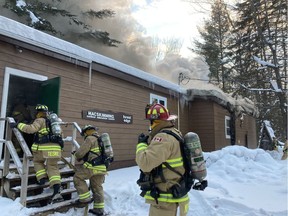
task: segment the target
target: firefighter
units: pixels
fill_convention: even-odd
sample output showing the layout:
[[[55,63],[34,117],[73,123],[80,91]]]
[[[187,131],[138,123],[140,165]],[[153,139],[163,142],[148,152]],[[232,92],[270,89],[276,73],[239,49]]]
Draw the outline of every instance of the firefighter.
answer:
[[[39,185],[44,185],[49,179],[49,184],[52,189],[53,187],[53,193],[51,199],[52,203],[58,202],[64,200],[60,193],[61,179],[60,172],[58,167],[58,163],[61,159],[61,152],[62,150],[59,143],[54,142],[50,139],[52,137],[49,126],[48,113],[48,107],[45,105],[37,105],[35,109],[36,109],[36,118],[32,124],[18,123],[13,123],[10,127],[16,127],[22,132],[30,134],[34,134],[34,142],[31,148],[32,149],[33,157],[34,168],[36,173],[36,177]]]
[[[75,171],[73,182],[79,196],[78,202],[82,203],[83,205],[87,205],[94,200],[93,208],[88,211],[95,215],[100,216],[105,215],[104,210],[104,193],[102,184],[104,183],[105,177],[107,173],[107,169],[104,163],[99,139],[99,136],[97,132],[98,128],[91,125],[86,125],[81,129],[81,134],[84,138],[84,142],[77,151],[72,153],[78,161],[83,161],[83,165]],[[89,180],[91,189],[93,194],[93,200],[92,200],[89,188],[86,183],[86,180]]]
[[[183,175],[185,171],[179,142],[175,137],[167,133],[161,132],[162,129],[169,130],[180,136],[182,136],[181,132],[175,128],[175,121],[178,117],[175,115],[170,115],[167,109],[162,105],[157,103],[150,106],[146,107],[146,119],[150,120],[150,126],[151,130],[149,136],[144,136],[141,133],[138,138],[138,142],[136,150],[136,162],[143,173],[140,178],[144,176],[145,179],[141,179],[142,182],[146,180],[149,181],[148,186],[141,194],[146,199],[146,203],[150,204],[149,216],[176,216],[178,207],[180,210],[180,216],[186,216],[188,211],[189,203],[189,197],[187,193],[180,198],[174,198],[169,189],[180,180],[181,176],[164,166],[162,163],[166,162],[177,171]],[[151,139],[150,143],[148,143],[148,139]]]
[[[16,96],[15,101],[15,105],[13,106],[12,115],[13,119],[14,117],[15,122],[20,123],[20,122],[28,124],[32,122],[32,116],[30,111],[27,105],[25,96],[22,94],[20,94]],[[23,153],[23,152],[19,143],[13,132],[12,137],[12,141],[19,156],[22,157]],[[31,146],[33,142],[33,134],[29,134],[25,133],[23,134],[22,134],[27,144],[31,151]]]

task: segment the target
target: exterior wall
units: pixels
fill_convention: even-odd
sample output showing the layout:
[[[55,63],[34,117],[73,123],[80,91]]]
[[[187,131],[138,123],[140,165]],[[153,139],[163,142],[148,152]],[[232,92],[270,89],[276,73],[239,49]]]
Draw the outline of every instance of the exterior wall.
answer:
[[[55,53],[56,58],[47,55],[49,51],[39,48],[28,45],[18,41],[17,44],[23,46],[22,53],[17,51],[14,44],[3,40],[3,35],[0,39],[0,94],[2,95],[4,75],[5,68],[8,67],[20,70],[45,76],[49,78],[61,77],[60,102],[59,117],[66,122],[76,122],[81,126],[88,124],[92,124],[100,128],[99,133],[105,132],[109,133],[115,154],[115,161],[112,165],[111,169],[135,165],[135,149],[138,135],[143,132],[148,133],[149,122],[145,120],[144,109],[147,103],[149,103],[151,93],[167,98],[168,108],[171,114],[180,114],[179,119],[181,132],[184,134],[190,131],[196,132],[199,136],[202,144],[203,151],[214,151],[230,144],[230,139],[225,139],[225,115],[230,116],[229,112],[225,108],[210,100],[198,99],[188,102],[180,100],[180,109],[178,113],[178,94],[168,89],[165,89],[140,79],[97,63],[93,63],[91,77],[89,75],[89,63],[75,61],[73,62],[66,60],[70,58]],[[82,118],[82,110],[92,110],[94,109],[115,112],[122,112],[133,116],[133,124],[125,124],[107,123],[89,120]],[[243,124],[241,128],[237,128],[238,123],[236,121],[236,140],[242,145],[248,144],[249,148],[256,148],[256,128],[255,119],[249,116],[245,116]],[[69,156],[71,149],[66,145],[64,149],[65,156]],[[71,136],[71,131],[63,127],[65,136]],[[77,141],[81,144],[83,140],[78,133]]]
[[[229,116],[231,115],[225,108],[214,102],[202,99],[195,99],[190,103],[189,112],[189,130],[195,132],[199,135],[202,145],[203,151],[211,151],[218,150],[226,146],[231,145],[231,139],[227,139],[225,135],[225,116]],[[256,119],[246,114],[240,128],[240,120],[241,119],[237,118],[235,123],[236,137],[235,144],[245,146],[249,148],[257,148],[256,127]]]
[[[231,144],[231,139],[227,139],[225,135],[225,116],[230,116],[230,114],[226,109],[219,105],[215,103],[213,103],[214,118],[215,132],[215,150],[218,150],[226,146],[232,145]]]
[[[242,122],[239,117],[236,120],[236,144],[239,145],[245,146],[252,149],[257,148],[257,144],[258,144],[257,140],[256,131],[256,122],[255,118],[252,117],[247,115],[244,115],[243,120]]]
[[[150,92],[167,98],[168,108],[172,114],[177,114],[178,101],[167,89],[167,94],[151,89],[135,84],[128,79],[125,80],[107,75],[111,70],[114,74],[119,72],[109,68],[98,67],[101,72],[92,70],[91,84],[89,86],[89,69],[78,65],[66,62],[25,49],[20,53],[16,51],[14,46],[4,42],[0,41],[0,90],[2,93],[5,67],[9,67],[46,76],[50,79],[59,76],[61,77],[60,103],[59,116],[64,122],[77,122],[80,127],[86,124],[92,124],[99,127],[99,133],[107,132],[110,136],[115,155],[114,162],[111,168],[116,168],[135,165],[135,147],[137,143],[138,134],[144,132],[148,133],[149,122],[145,120],[144,109],[150,98]],[[82,110],[89,110],[93,109],[116,112],[122,112],[133,116],[133,124],[117,124],[100,122],[82,119]],[[67,157],[70,154],[71,148],[67,146],[63,149]],[[71,132],[64,127],[64,132],[65,136],[72,136]],[[77,140],[80,145],[83,140],[82,137],[78,134]],[[186,125],[185,118],[181,118]],[[95,64],[92,68],[98,68]]]
[[[189,123],[190,131],[197,133],[200,139],[203,151],[207,151],[207,152],[216,150],[215,149],[215,135],[216,135],[214,130],[215,126],[214,115],[213,107],[213,103],[210,101],[195,99],[194,101],[190,102],[189,113]]]

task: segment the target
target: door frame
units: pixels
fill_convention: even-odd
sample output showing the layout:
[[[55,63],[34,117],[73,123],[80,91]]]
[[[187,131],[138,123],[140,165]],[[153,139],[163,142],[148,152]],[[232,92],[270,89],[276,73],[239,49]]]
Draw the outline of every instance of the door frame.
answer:
[[[4,78],[3,88],[2,92],[1,109],[0,117],[2,118],[6,118],[7,105],[8,99],[9,88],[10,76],[12,75],[21,77],[35,80],[39,81],[43,81],[48,80],[48,77],[30,72],[20,70],[8,67],[5,67]],[[3,139],[4,137],[5,121],[0,121],[0,139]],[[1,160],[3,148],[3,144],[1,141],[0,146],[0,162]]]

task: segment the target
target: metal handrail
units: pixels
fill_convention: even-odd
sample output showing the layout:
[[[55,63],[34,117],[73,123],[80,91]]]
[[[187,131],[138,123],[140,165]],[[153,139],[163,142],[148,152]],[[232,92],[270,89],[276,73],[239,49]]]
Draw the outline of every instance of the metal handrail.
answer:
[[[8,117],[6,118],[0,118],[0,121],[6,121],[5,129],[6,129],[5,139],[1,139],[0,142],[5,143],[4,156],[4,162],[2,176],[0,195],[2,196],[9,193],[9,188],[5,188],[5,178],[9,175],[10,155],[16,167],[18,172],[21,177],[21,182],[20,203],[26,208],[27,196],[28,177],[29,173],[29,161],[32,160],[33,156],[21,132],[16,128],[11,129],[10,124],[15,122],[14,118]],[[79,125],[75,122],[61,122],[60,124],[65,126],[72,125],[72,136],[70,137],[68,136],[62,140],[66,142],[72,142],[72,152],[80,147],[76,139],[77,135],[77,132],[81,132]],[[23,164],[19,157],[11,139],[12,137],[12,133],[14,133],[23,151]],[[75,158],[71,157],[70,163],[75,166]]]

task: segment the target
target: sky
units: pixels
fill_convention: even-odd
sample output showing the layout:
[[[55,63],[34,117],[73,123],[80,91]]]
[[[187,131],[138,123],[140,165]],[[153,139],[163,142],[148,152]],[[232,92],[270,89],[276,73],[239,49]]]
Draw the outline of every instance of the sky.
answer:
[[[132,16],[141,24],[146,28],[146,36],[157,36],[161,38],[166,38],[173,37],[178,38],[183,40],[183,46],[181,51],[181,55],[188,57],[191,55],[191,51],[186,48],[191,46],[193,39],[199,38],[199,33],[196,27],[203,24],[203,19],[208,17],[208,10],[203,10],[198,6],[194,3],[193,5],[187,1],[179,0],[157,0],[153,1],[137,0],[133,0],[134,6]]]
[[[66,19],[56,16],[46,16],[55,28],[62,32],[62,39],[78,45],[82,47],[144,71],[162,77],[177,84],[179,73],[184,71],[190,77],[204,80],[208,80],[209,68],[202,57],[193,55],[188,48],[192,46],[192,39],[198,32],[196,26],[202,22],[202,15],[196,6],[180,0],[119,0],[115,1],[101,0],[96,1],[92,0],[86,0],[80,4],[78,0],[68,0],[70,1],[54,2],[59,9],[66,9],[82,18],[81,11],[86,11],[92,9],[99,10],[108,8],[116,12],[115,17],[92,21],[85,19],[92,28],[95,29],[109,32],[111,38],[119,40],[122,42],[117,48],[113,47],[108,47],[91,37],[89,32],[83,33],[83,28],[76,25],[69,25]],[[156,47],[154,41],[157,36],[166,39],[176,38],[183,39],[184,43],[180,54],[170,54],[164,57],[162,52],[160,61],[156,61],[159,49],[163,49],[163,46]],[[11,19],[27,24],[28,20],[36,20],[35,14],[31,13],[29,17],[18,16],[10,10],[0,7],[0,14]],[[26,0],[17,0],[17,6],[25,4]]]
[[[209,152],[204,152],[204,157],[206,161],[208,187],[203,191],[190,190],[189,194],[190,202],[188,216],[288,216],[287,164],[287,160],[281,160],[283,150],[279,147],[278,151],[265,151],[261,149],[248,149],[242,146],[229,146],[220,150]],[[140,195],[140,190],[136,182],[139,176],[139,168],[136,166],[110,171],[103,185],[105,192],[104,196],[105,202],[105,211],[110,213],[110,216],[143,216],[148,215],[149,207]],[[36,210],[33,208],[23,208],[19,202],[19,197],[14,202],[11,199],[0,197],[0,202],[1,216],[27,216]],[[84,208],[71,208],[68,212],[51,214],[51,216],[83,216]],[[77,198],[76,192],[72,197]],[[91,208],[93,204],[92,202],[89,207]]]

